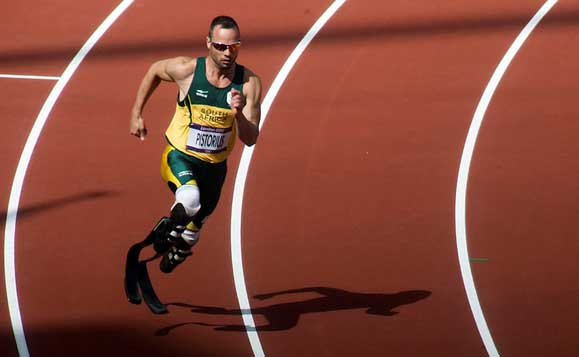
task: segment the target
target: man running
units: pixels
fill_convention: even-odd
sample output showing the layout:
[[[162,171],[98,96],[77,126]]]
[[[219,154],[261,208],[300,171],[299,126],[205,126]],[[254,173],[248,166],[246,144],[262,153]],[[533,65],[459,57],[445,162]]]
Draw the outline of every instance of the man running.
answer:
[[[239,28],[235,20],[227,16],[217,16],[211,23],[207,39],[208,56],[199,58],[179,57],[158,61],[151,66],[141,82],[132,111],[130,122],[130,133],[144,141],[147,131],[142,114],[145,105],[161,81],[169,81],[177,84],[179,91],[175,113],[165,133],[168,144],[162,154],[161,175],[175,195],[175,200],[170,213],[169,226],[163,239],[157,239],[154,244],[155,251],[163,255],[160,265],[161,272],[169,273],[191,253],[191,248],[199,241],[199,232],[206,219],[216,207],[226,175],[226,160],[233,148],[237,135],[244,144],[250,146],[256,143],[260,118],[261,82],[258,76],[248,69],[236,63],[241,43]]]

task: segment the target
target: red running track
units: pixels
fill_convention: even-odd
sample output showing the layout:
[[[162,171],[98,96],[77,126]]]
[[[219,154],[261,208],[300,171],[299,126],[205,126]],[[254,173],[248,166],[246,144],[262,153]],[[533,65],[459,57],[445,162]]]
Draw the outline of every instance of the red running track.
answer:
[[[542,2],[503,3],[348,1],[329,22],[300,59],[274,103],[255,151],[244,196],[243,247],[246,282],[263,349],[267,355],[486,356],[466,299],[457,261],[454,232],[454,194],[461,151],[474,109],[499,59]],[[17,226],[16,265],[22,318],[31,355],[222,355],[243,356],[253,354],[244,331],[228,331],[242,327],[230,267],[229,224],[233,185],[241,144],[229,162],[230,173],[220,205],[204,231],[192,260],[167,277],[153,271],[156,287],[165,301],[177,303],[166,316],[153,316],[142,306],[128,305],[121,290],[125,249],[145,234],[160,215],[166,214],[172,198],[157,175],[164,127],[172,114],[175,91],[169,84],[160,88],[144,113],[151,135],[143,144],[128,136],[128,113],[141,77],[152,60],[184,54],[202,55],[207,22],[218,13],[228,13],[240,21],[245,45],[239,61],[258,72],[267,88],[290,52],[330,2],[322,1],[283,4],[267,2],[208,4],[198,8],[185,1],[174,2],[175,12],[153,1],[138,1],[109,30],[77,71],[55,106],[36,149],[25,181]],[[577,287],[573,258],[579,247],[573,238],[577,171],[572,160],[577,135],[573,118],[576,60],[572,44],[577,38],[578,8],[570,2],[560,1],[535,31],[509,69],[490,106],[474,155],[467,205],[470,256],[489,260],[472,264],[483,310],[500,353],[505,356],[571,356],[579,352],[575,328]],[[41,3],[25,10],[22,5],[4,4],[5,12],[25,15],[2,23],[0,73],[60,74],[77,50],[117,3],[111,1],[91,4],[62,3],[57,6]],[[16,164],[28,132],[54,82],[0,79],[4,128],[0,198],[5,208]],[[5,303],[0,306],[3,356],[17,355]]]

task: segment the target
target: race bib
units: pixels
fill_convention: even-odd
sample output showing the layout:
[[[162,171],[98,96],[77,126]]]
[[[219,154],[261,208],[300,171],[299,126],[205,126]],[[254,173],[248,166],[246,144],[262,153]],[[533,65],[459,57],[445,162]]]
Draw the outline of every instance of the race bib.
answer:
[[[227,150],[227,146],[232,132],[232,128],[217,128],[195,124],[189,124],[189,132],[187,144],[187,149],[196,152],[214,154]]]

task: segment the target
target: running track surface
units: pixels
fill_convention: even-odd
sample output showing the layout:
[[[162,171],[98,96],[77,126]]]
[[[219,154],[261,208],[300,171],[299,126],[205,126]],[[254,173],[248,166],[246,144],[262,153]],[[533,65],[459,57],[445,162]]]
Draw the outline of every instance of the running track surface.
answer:
[[[264,354],[276,356],[487,356],[469,308],[459,270],[454,231],[454,197],[460,156],[473,113],[489,78],[510,44],[543,2],[401,1],[348,1],[326,25],[296,64],[273,104],[252,160],[244,196],[242,240],[246,284]],[[241,24],[244,45],[239,61],[259,73],[267,89],[289,54],[330,1],[267,2],[260,1],[193,4],[176,0],[170,7],[151,1],[136,1],[105,34],[74,75],[55,106],[35,150],[23,188],[16,235],[16,273],[23,324],[31,356],[174,355],[217,355],[246,356],[252,354],[239,312],[230,265],[229,230],[233,184],[241,150],[239,143],[229,163],[229,174],[220,205],[206,226],[193,258],[168,277],[150,269],[159,293],[171,306],[169,315],[152,316],[145,307],[127,304],[122,289],[124,255],[128,246],[142,238],[172,202],[158,175],[163,130],[172,114],[175,89],[170,85],[161,86],[144,112],[151,135],[142,143],[128,135],[129,111],[140,79],[153,60],[184,54],[204,55],[203,39],[209,19],[220,13],[232,14]],[[579,354],[576,269],[577,221],[579,125],[576,118],[579,64],[579,5],[561,0],[537,27],[510,66],[492,100],[479,135],[471,168],[467,205],[469,255],[480,302],[496,346],[502,356],[574,356]],[[0,72],[59,76],[83,43],[118,3],[114,1],[66,2],[5,3],[1,5]],[[2,138],[0,185],[3,223],[16,164],[33,123],[55,81],[0,79]],[[0,305],[0,356],[17,356],[5,297]]]

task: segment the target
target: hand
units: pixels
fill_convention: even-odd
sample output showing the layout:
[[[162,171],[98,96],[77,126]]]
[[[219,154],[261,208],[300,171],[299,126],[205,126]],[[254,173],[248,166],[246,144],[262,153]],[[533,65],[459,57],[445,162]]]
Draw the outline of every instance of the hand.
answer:
[[[235,89],[231,89],[230,94],[231,92],[231,97],[230,106],[232,110],[234,115],[237,116],[242,111],[244,106],[245,106],[245,99],[240,91],[239,91]]]
[[[141,141],[145,140],[146,134],[147,136],[147,131],[143,118],[139,115],[133,115],[130,120],[130,134],[140,138]]]

